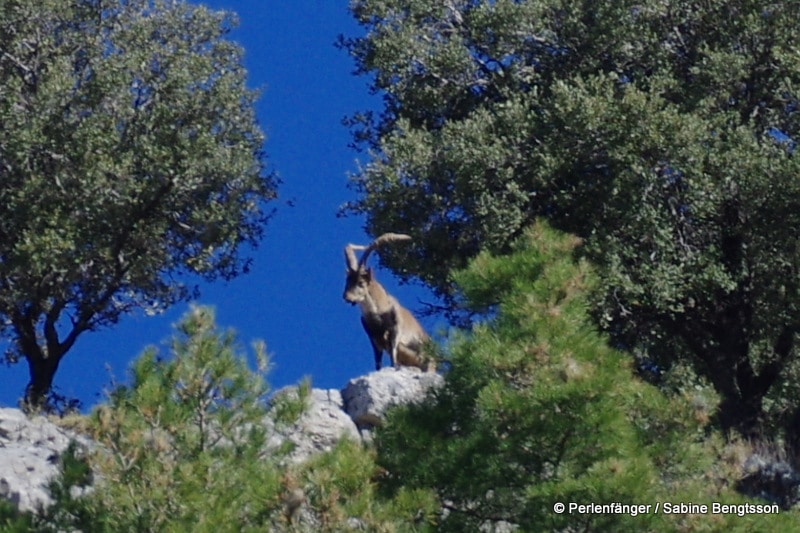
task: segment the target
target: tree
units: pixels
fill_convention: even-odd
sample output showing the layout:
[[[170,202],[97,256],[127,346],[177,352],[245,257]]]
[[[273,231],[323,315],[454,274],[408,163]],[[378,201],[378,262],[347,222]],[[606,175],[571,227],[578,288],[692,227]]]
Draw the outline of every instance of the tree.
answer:
[[[333,449],[298,464],[286,459],[293,445],[284,435],[308,429],[298,420],[308,406],[310,383],[307,379],[293,391],[284,390],[268,398],[264,374],[269,362],[262,342],[254,343],[257,368],[252,369],[235,333],[216,326],[212,308],[193,307],[177,325],[166,354],[150,346],[132,363],[129,381],[112,389],[107,402],[96,407],[90,415],[69,416],[70,425],[83,429],[98,445],[88,453],[64,452],[62,475],[49,485],[54,504],[38,514],[26,515],[0,506],[0,526],[15,527],[20,531],[55,532],[69,530],[108,532],[173,531],[225,532],[254,531],[394,531],[400,522],[392,504],[377,497],[377,471],[373,450],[366,450],[361,442],[343,438]]]
[[[797,209],[800,193],[796,177],[800,168],[791,151],[777,139],[756,137],[751,129],[723,124],[731,117],[689,118],[663,99],[628,90],[624,103],[627,122],[613,133],[605,125],[601,107],[609,103],[608,92],[594,85],[581,103],[597,112],[585,128],[604,137],[605,159],[615,166],[618,188],[608,199],[589,253],[604,273],[595,314],[621,344],[635,347],[641,356],[665,368],[688,361],[724,398],[719,415],[722,426],[754,437],[770,426],[795,425],[797,402],[792,383],[798,369],[796,338],[800,321],[800,286],[796,283],[800,267],[800,243],[793,228],[800,222]],[[587,113],[565,102],[564,111],[588,119]],[[630,155],[644,152],[649,155],[626,167]]]
[[[747,500],[730,489],[730,479],[738,476],[737,465],[722,459],[726,452],[719,434],[708,427],[715,396],[710,390],[668,395],[633,375],[631,358],[611,348],[590,320],[588,296],[597,279],[587,260],[575,260],[573,252],[581,241],[538,223],[514,244],[510,256],[479,255],[466,270],[455,275],[471,307],[492,316],[452,343],[453,368],[446,376],[444,387],[433,394],[430,402],[390,412],[386,424],[377,430],[375,439],[386,497],[432,499],[439,505],[419,505],[431,514],[416,518],[412,509],[405,520],[436,524],[435,531],[506,531],[514,524],[521,531],[570,531],[771,530],[796,527],[797,516],[788,512],[772,516],[730,516],[656,512],[654,502],[743,503]],[[553,512],[556,502],[641,505],[651,504],[650,512]]]
[[[385,106],[381,115],[360,114],[351,120],[356,138],[370,153],[370,160],[352,180],[359,197],[345,209],[366,216],[369,232],[402,231],[413,234],[415,245],[406,256],[389,250],[383,258],[391,268],[426,281],[453,304],[454,287],[448,273],[482,250],[508,252],[510,244],[538,215],[587,240],[587,252],[601,268],[596,315],[619,343],[666,368],[686,361],[724,397],[719,419],[725,427],[753,435],[777,412],[792,413],[798,406],[785,386],[787,376],[796,373],[800,258],[796,231],[799,197],[795,143],[799,132],[797,88],[800,84],[800,66],[792,41],[799,8],[795,3],[764,4],[747,0],[661,2],[466,1],[365,0],[355,3],[352,11],[366,30],[366,36],[341,41],[355,58],[360,73],[374,75],[374,89],[384,94]]]
[[[224,38],[234,23],[233,15],[173,0],[30,2],[11,0],[0,3],[0,207],[0,311],[3,333],[14,341],[6,359],[13,362],[24,356],[31,371],[25,398],[29,404],[42,405],[61,360],[82,333],[117,323],[121,316],[139,309],[154,313],[195,295],[197,289],[186,284],[186,273],[209,280],[234,277],[247,269],[248,261],[241,253],[242,246],[256,243],[269,216],[264,204],[275,196],[275,180],[265,172],[262,148],[264,137],[255,120],[254,92],[246,88],[241,48]]]
[[[263,377],[268,361],[262,342],[255,345],[259,371],[251,370],[234,332],[219,330],[211,308],[195,307],[178,324],[167,356],[163,356],[154,348],[148,348],[132,365],[130,383],[116,387],[109,395],[109,402],[94,409],[88,424],[91,436],[102,446],[89,458],[96,474],[94,490],[77,503],[85,523],[64,523],[60,527],[87,527],[94,531],[230,531],[234,523],[237,531],[260,531],[273,515],[280,516],[281,476],[276,457],[269,457],[264,454],[267,386]]]

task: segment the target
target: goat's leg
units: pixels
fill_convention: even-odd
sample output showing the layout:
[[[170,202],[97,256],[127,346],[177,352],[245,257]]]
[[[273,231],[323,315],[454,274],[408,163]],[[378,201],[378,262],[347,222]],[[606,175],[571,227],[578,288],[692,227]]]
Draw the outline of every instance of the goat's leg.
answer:
[[[380,370],[382,366],[382,360],[383,350],[374,343],[376,342],[372,342],[375,364],[375,369]]]
[[[398,365],[416,367],[426,371],[428,366],[427,359],[421,351],[411,346],[405,345],[398,343],[397,352],[397,357]]]
[[[380,322],[368,320],[367,317],[362,315],[361,322],[368,337],[373,351],[375,363],[375,369],[380,370],[382,366],[382,355],[385,348],[388,351],[390,345],[386,343],[386,339],[389,334],[382,329]]]
[[[397,369],[399,368],[398,356],[399,342],[397,331],[397,328],[395,328],[389,332],[389,338],[390,354],[392,366]]]

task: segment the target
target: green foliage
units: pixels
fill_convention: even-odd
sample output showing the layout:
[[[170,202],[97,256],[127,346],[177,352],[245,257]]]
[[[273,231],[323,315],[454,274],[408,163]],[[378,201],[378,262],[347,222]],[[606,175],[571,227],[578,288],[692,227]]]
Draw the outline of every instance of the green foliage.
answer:
[[[382,529],[379,518],[375,516],[375,483],[371,481],[376,469],[373,454],[366,452],[360,443],[344,440],[331,452],[313,458],[306,464],[301,466],[295,475],[302,481],[309,504],[316,514],[320,529],[327,531],[349,530],[348,519],[355,517],[369,530]]]
[[[406,531],[426,530],[436,525],[434,518],[440,510],[439,503],[431,491],[401,488],[397,493],[388,498],[382,496],[379,489],[386,472],[376,464],[375,449],[364,447],[362,443],[344,438],[332,451],[313,457],[305,463],[289,469],[283,479],[288,494],[300,489],[304,498],[305,512],[296,512],[287,518],[291,531],[371,531],[392,533]]]
[[[33,372],[27,400],[41,404],[60,360],[81,333],[116,323],[123,314],[139,309],[154,314],[197,292],[183,282],[187,273],[208,279],[236,277],[249,263],[241,254],[242,246],[257,243],[268,215],[264,203],[275,197],[275,180],[265,172],[262,150],[264,136],[256,122],[254,103],[257,94],[246,88],[241,48],[224,38],[235,21],[232,15],[179,1],[145,0],[102,2],[83,0],[73,2],[4,0],[0,5],[0,157],[0,310],[5,335],[16,342],[6,357],[13,362],[25,356]]]
[[[149,348],[133,365],[130,384],[117,387],[87,421],[75,416],[72,423],[87,427],[100,446],[85,459],[69,449],[63,458],[63,476],[50,486],[56,504],[37,516],[0,507],[2,531],[375,531],[478,531],[515,523],[523,531],[583,529],[626,531],[790,531],[799,526],[796,514],[786,510],[777,515],[666,514],[664,503],[755,503],[732,491],[751,446],[742,442],[727,443],[708,425],[715,401],[703,388],[687,388],[670,396],[633,375],[631,358],[611,348],[591,323],[587,296],[599,281],[586,260],[575,258],[582,241],[538,223],[516,242],[510,256],[479,255],[468,269],[455,275],[471,308],[491,311],[491,316],[453,341],[453,364],[444,384],[426,403],[393,410],[376,434],[374,449],[345,438],[332,450],[300,464],[284,464],[280,452],[266,452],[267,428],[298,421],[311,383],[302,383],[295,396],[267,411],[262,373],[267,366],[263,345],[255,345],[260,372],[251,372],[232,332],[219,331],[209,308],[194,308],[178,325],[168,358]],[[662,505],[659,513],[553,513],[554,503]],[[91,482],[93,490],[74,493]]]
[[[291,424],[296,422],[307,408],[308,400],[311,390],[311,379],[305,378],[300,383],[290,394],[282,394],[278,395],[271,400],[271,406],[273,415],[277,423],[286,425]]]
[[[33,525],[34,517],[29,513],[23,513],[18,510],[15,504],[4,499],[0,499],[0,530],[4,533],[28,533],[34,530]]]
[[[598,281],[585,260],[576,260],[573,251],[579,241],[538,223],[519,240],[510,256],[479,255],[469,268],[455,275],[471,306],[482,309],[496,304],[497,316],[479,325],[453,347],[453,369],[447,374],[445,387],[434,394],[429,404],[395,410],[377,434],[378,464],[386,470],[382,485],[409,524],[427,523],[438,531],[473,531],[503,522],[520,525],[522,531],[604,530],[633,531],[757,529],[767,531],[798,524],[794,515],[775,517],[678,516],[652,512],[638,515],[605,513],[589,514],[553,513],[553,504],[574,502],[648,504],[659,502],[732,503],[746,501],[728,488],[726,478],[735,475],[722,460],[724,444],[707,426],[714,404],[692,395],[665,396],[660,390],[634,377],[629,356],[608,347],[606,338],[597,333],[589,317],[588,295]],[[417,507],[402,504],[413,498]]]
[[[218,329],[211,309],[200,307],[192,309],[176,327],[168,356],[162,357],[154,347],[145,351],[132,365],[130,384],[117,386],[109,395],[109,402],[96,408],[89,417],[72,415],[67,425],[92,437],[99,446],[86,456],[72,446],[62,456],[62,475],[49,486],[55,504],[37,513],[20,513],[11,505],[0,506],[0,531],[38,531],[45,533],[74,530],[99,532],[186,531],[291,531],[295,532],[368,530],[392,532],[402,530],[401,511],[419,504],[413,492],[387,502],[377,495],[379,472],[373,452],[364,448],[362,443],[344,439],[333,449],[298,465],[285,461],[284,450],[268,445],[273,427],[296,423],[306,406],[311,384],[307,378],[297,388],[296,395],[282,394],[268,402],[263,374],[268,365],[263,343],[254,345],[258,371],[251,371],[233,332]],[[426,501],[431,513],[436,500]]]
[[[728,0],[716,2],[678,1],[564,2],[560,0],[488,1],[363,0],[353,3],[353,13],[367,32],[363,37],[343,40],[362,73],[374,75],[374,88],[386,96],[384,113],[353,118],[354,135],[370,150],[370,160],[352,180],[359,197],[346,209],[366,216],[370,232],[404,231],[415,237],[412,250],[389,250],[381,257],[400,274],[417,276],[448,298],[455,287],[449,273],[483,250],[505,253],[537,215],[587,240],[586,251],[600,268],[595,315],[618,341],[663,369],[687,363],[722,396],[719,423],[752,436],[761,429],[797,425],[797,337],[800,314],[798,219],[798,161],[794,154],[800,131],[797,109],[800,63],[794,41],[799,4]]]
[[[260,531],[280,509],[280,473],[274,460],[263,455],[266,386],[260,374],[250,370],[232,332],[219,332],[210,308],[194,308],[182,321],[172,342],[170,358],[162,359],[154,348],[148,350],[133,364],[131,385],[119,387],[110,394],[110,403],[96,409],[92,416],[92,435],[102,446],[92,461],[98,473],[95,490],[83,500],[84,511],[93,515],[92,531]],[[260,371],[264,370],[267,361],[263,345],[255,345]]]

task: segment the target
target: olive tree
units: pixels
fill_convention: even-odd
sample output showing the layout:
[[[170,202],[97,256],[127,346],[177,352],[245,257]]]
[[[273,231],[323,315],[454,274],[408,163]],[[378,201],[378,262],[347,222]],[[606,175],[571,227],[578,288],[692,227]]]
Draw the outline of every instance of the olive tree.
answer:
[[[236,22],[231,13],[213,11],[177,0],[80,0],[73,2],[3,0],[0,4],[0,288],[0,312],[3,334],[12,341],[6,357],[12,362],[25,358],[31,371],[25,399],[35,405],[43,403],[60,362],[82,333],[115,324],[123,315],[137,310],[156,313],[196,293],[186,275],[196,275],[205,280],[234,277],[247,269],[248,261],[241,247],[257,243],[269,214],[265,204],[275,197],[276,182],[266,170],[262,147],[265,138],[257,123],[254,109],[255,93],[246,87],[241,48],[225,37]]]
[[[720,414],[724,426],[750,433],[762,427],[768,407],[789,421],[796,406],[796,391],[788,390],[797,358],[796,338],[800,327],[800,244],[796,230],[800,195],[795,143],[800,133],[800,59],[794,36],[800,7],[794,2],[767,3],[748,0],[576,2],[557,0],[357,0],[350,7],[366,33],[341,40],[386,102],[380,114],[361,113],[350,120],[355,136],[370,157],[352,180],[358,196],[344,211],[366,215],[369,232],[404,231],[415,237],[407,256],[390,251],[383,257],[391,268],[424,281],[449,298],[454,288],[449,273],[483,250],[502,252],[538,215],[583,238],[602,275],[596,302],[597,316],[622,346],[639,351],[665,368],[684,361],[712,383],[723,399]]]

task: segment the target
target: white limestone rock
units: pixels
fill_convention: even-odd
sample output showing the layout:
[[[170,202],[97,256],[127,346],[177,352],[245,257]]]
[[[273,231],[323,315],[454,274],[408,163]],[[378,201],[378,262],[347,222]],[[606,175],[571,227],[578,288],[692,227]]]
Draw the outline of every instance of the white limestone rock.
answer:
[[[435,372],[424,372],[414,367],[386,367],[378,371],[350,380],[342,392],[345,410],[360,429],[369,429],[380,424],[384,417],[386,410],[393,406],[421,401],[432,387],[440,387],[443,382],[443,377]]]
[[[68,432],[41,416],[37,416],[30,418],[17,408],[0,408],[0,496],[12,502],[22,511],[34,511],[52,504],[47,487],[50,481],[60,473],[60,457],[73,439],[86,448],[91,447],[90,441],[82,436]]]
[[[431,387],[439,387],[443,382],[442,376],[432,372],[423,372],[415,367],[388,368],[352,379],[341,392],[334,389],[310,389],[305,410],[298,420],[290,424],[275,424],[270,415],[265,420],[269,436],[265,453],[271,453],[290,443],[292,449],[285,458],[286,463],[301,463],[319,453],[330,451],[343,437],[357,441],[369,441],[371,428],[381,422],[387,409],[396,405],[419,401],[424,398]],[[61,456],[73,439],[85,450],[91,450],[97,445],[87,438],[63,429],[41,416],[29,418],[22,411],[12,408],[0,408],[0,496],[12,502],[22,511],[34,511],[52,504],[47,488],[50,481],[59,474]],[[288,387],[276,393],[276,398],[284,394],[297,395],[298,387]]]
[[[306,409],[297,421],[287,427],[274,426],[270,418],[266,421],[272,432],[271,438],[268,443],[268,449],[276,449],[288,441],[293,445],[293,450],[289,453],[288,460],[293,463],[299,463],[304,461],[315,454],[331,450],[341,439],[346,437],[356,441],[360,440],[359,433],[352,419],[344,412],[342,399],[339,391],[334,389],[311,389]],[[278,392],[277,395],[286,394],[297,395],[297,387],[288,387]]]

